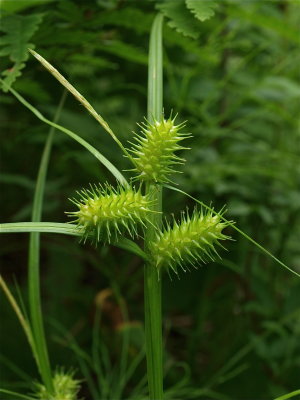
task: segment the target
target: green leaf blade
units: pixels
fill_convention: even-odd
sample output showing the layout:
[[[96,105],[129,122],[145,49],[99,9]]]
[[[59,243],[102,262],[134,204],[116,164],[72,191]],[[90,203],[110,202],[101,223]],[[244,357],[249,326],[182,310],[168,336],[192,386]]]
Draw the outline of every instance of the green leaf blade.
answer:
[[[191,11],[198,20],[202,22],[209,19],[214,16],[217,5],[215,1],[211,0],[207,1],[199,0],[186,0],[186,4],[187,8]]]
[[[29,58],[28,47],[32,48],[35,46],[29,42],[32,37],[37,30],[42,21],[43,15],[41,14],[32,14],[27,16],[19,15],[7,15],[2,18],[0,29],[4,34],[1,41],[1,45],[0,56],[8,56],[13,63],[12,67],[2,72],[6,86],[2,89],[7,92],[9,88],[21,74],[21,70],[25,68],[25,62]]]
[[[47,343],[44,326],[41,300],[40,277],[40,235],[37,231],[30,234],[29,246],[28,267],[28,284],[29,300],[30,316],[37,357],[37,362],[44,385],[50,393],[54,393],[54,388],[53,383],[51,367]],[[44,195],[47,173],[55,129],[52,125],[49,132],[44,148],[39,168],[34,195],[32,214],[32,222],[41,222]],[[54,123],[58,121],[60,115],[68,92],[64,91],[54,117]]]
[[[66,134],[74,140],[76,141],[84,147],[106,167],[115,177],[119,181],[121,185],[126,186],[128,185],[127,181],[125,178],[117,168],[104,156],[96,149],[81,137],[70,130],[59,125],[51,121],[46,118],[34,107],[28,102],[17,92],[14,89],[10,88],[8,90],[27,108],[39,119],[43,122],[57,129]],[[0,84],[4,82],[3,80],[0,80]],[[5,87],[7,85],[4,83]]]
[[[16,223],[8,223],[0,224],[0,233],[27,233],[32,232],[47,233],[51,233],[62,234],[71,236],[82,237],[82,231],[77,225],[68,223],[42,222],[18,222]],[[112,242],[112,245],[127,250],[136,255],[144,259],[145,260],[149,260],[146,254],[136,243],[129,239],[124,237],[116,241]]]
[[[127,151],[122,144],[103,117],[99,114],[96,111],[83,95],[80,94],[77,90],[58,70],[39,54],[31,49],[29,49],[30,53],[55,77],[88,111],[104,129],[113,139],[118,145],[126,156],[130,159],[131,158]]]
[[[16,223],[8,223],[0,224],[0,233],[26,233],[30,232],[51,233],[56,233],[69,235],[76,236],[81,236],[81,232],[76,225],[65,223],[43,222],[18,222]]]
[[[300,273],[296,272],[296,271],[289,267],[281,261],[265,248],[240,229],[235,226],[232,222],[226,219],[221,215],[218,213],[213,209],[197,199],[185,192],[175,187],[168,185],[164,185],[164,188],[165,187],[183,194],[192,199],[199,204],[205,208],[209,210],[220,217],[223,221],[227,222],[228,225],[239,233],[258,248],[264,253],[270,257],[276,262],[283,267],[292,273],[300,278]]]
[[[165,0],[165,1],[157,6],[157,7],[163,14],[165,16],[171,20],[167,24],[178,32],[185,36],[192,37],[190,38],[197,39],[199,36],[199,25],[191,12],[187,8],[184,0]]]

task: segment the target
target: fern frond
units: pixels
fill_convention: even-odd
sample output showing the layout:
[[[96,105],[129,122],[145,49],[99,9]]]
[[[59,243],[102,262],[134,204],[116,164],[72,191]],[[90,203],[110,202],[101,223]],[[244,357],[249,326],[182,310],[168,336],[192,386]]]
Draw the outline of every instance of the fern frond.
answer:
[[[198,0],[185,0],[187,8],[193,13],[196,18],[202,22],[210,18],[215,15],[215,10],[217,7],[217,3],[213,0],[200,1]]]
[[[190,38],[197,39],[199,36],[199,24],[192,14],[187,8],[184,0],[166,0],[156,6],[164,15],[171,20],[167,24],[178,32],[185,36],[192,37]]]
[[[2,18],[2,21],[0,27],[0,31],[4,32],[4,35],[1,40],[0,57],[8,56],[13,65],[8,69],[1,72],[4,77],[5,86],[2,88],[6,92],[8,89],[21,74],[22,69],[25,67],[25,61],[29,58],[28,48],[32,48],[35,46],[29,42],[42,20],[42,14],[34,14],[25,16],[19,15],[8,15]]]

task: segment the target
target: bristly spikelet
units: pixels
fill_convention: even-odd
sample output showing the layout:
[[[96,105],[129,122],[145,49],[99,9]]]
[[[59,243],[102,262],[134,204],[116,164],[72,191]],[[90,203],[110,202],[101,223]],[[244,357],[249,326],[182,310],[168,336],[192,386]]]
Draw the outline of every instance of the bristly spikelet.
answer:
[[[132,187],[124,187],[120,186],[116,189],[108,184],[95,186],[90,185],[90,189],[84,189],[78,192],[80,199],[70,199],[80,210],[72,212],[67,212],[68,216],[76,218],[72,222],[78,223],[78,228],[82,230],[82,234],[84,241],[89,237],[95,244],[100,240],[110,242],[117,239],[122,232],[127,231],[131,237],[137,236],[137,224],[144,226],[148,218],[149,214],[153,212],[149,207],[152,203],[147,196],[143,195],[140,189],[136,190]]]
[[[186,272],[186,265],[191,264],[195,267],[199,263],[206,263],[211,260],[214,260],[215,255],[219,256],[215,247],[216,245],[224,248],[218,241],[231,238],[223,234],[222,230],[229,224],[222,221],[219,215],[216,215],[211,212],[204,213],[195,209],[191,217],[187,214],[183,213],[180,225],[174,220],[172,228],[168,223],[163,231],[157,231],[156,239],[150,243],[149,248],[153,263],[160,271],[162,267],[171,268],[177,275],[177,267],[179,266]]]
[[[188,149],[182,146],[178,143],[191,135],[179,131],[185,124],[175,125],[175,118],[171,119],[171,117],[166,120],[157,121],[152,124],[148,123],[143,123],[139,125],[142,131],[142,135],[135,134],[135,143],[129,143],[133,146],[129,150],[132,155],[132,161],[136,167],[132,171],[138,173],[137,179],[145,181],[164,183],[170,181],[168,177],[170,174],[178,171],[174,170],[174,165],[178,164],[182,164],[185,160],[179,157],[174,154],[177,150]]]
[[[59,370],[55,372],[53,379],[54,393],[52,394],[49,393],[45,386],[39,383],[35,384],[36,388],[34,395],[37,399],[42,400],[77,400],[77,395],[79,391],[80,387],[80,381],[75,379],[72,371],[67,373],[62,370]]]

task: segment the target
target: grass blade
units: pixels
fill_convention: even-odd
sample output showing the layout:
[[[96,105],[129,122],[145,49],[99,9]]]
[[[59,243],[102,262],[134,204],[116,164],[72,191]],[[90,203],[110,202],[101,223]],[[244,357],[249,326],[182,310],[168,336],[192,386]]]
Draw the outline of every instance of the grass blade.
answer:
[[[0,389],[0,393],[9,394],[7,395],[14,396],[13,399],[16,400],[20,399],[29,400],[37,400],[32,397],[25,395],[12,391],[4,389]]]
[[[107,123],[95,110],[92,106],[63,76],[46,60],[40,55],[32,49],[28,49],[31,54],[55,77],[89,112],[100,124],[110,135],[119,146],[127,157],[130,159],[132,158]]]
[[[122,238],[117,241],[119,242],[114,242],[113,245],[128,251],[140,257],[145,260],[148,260],[148,256],[147,255],[136,243],[129,239],[125,238]]]
[[[15,223],[8,223],[0,224],[0,233],[27,233],[31,232],[50,233],[55,233],[68,235],[80,237],[82,236],[82,232],[78,226],[73,224],[66,223],[44,222],[19,222]],[[148,260],[147,254],[134,242],[127,238],[123,237],[118,240],[118,241],[110,243],[113,245],[122,249],[125,249],[134,254],[144,259],[144,260]]]
[[[0,286],[5,294],[15,313],[22,327],[25,334],[34,356],[37,360],[37,355],[32,333],[31,328],[27,320],[24,316],[17,302],[5,282],[1,275],[0,276]]]
[[[29,103],[17,92],[13,88],[8,88],[9,91],[27,108],[40,120],[45,123],[57,129],[66,134],[84,147],[105,166],[115,177],[123,186],[127,186],[128,184],[125,178],[117,168],[96,149],[91,145],[79,136],[73,132],[68,129],[61,126],[51,121],[46,118],[34,107]],[[6,84],[0,78],[0,82],[4,85]]]
[[[163,110],[163,59],[162,36],[162,32],[163,18],[162,14],[158,14],[153,23],[151,32],[149,48],[148,71],[147,116],[149,122],[152,123],[161,119]]]
[[[22,370],[9,359],[6,357],[0,354],[0,361],[6,368],[10,370],[23,381],[26,383],[30,382],[32,379],[33,378]]]
[[[300,389],[299,389],[284,395],[276,398],[275,400],[285,400],[289,399],[298,395],[300,395]]]
[[[43,222],[18,222],[16,223],[8,223],[0,224],[0,233],[24,233],[33,232],[56,233],[77,236],[81,236],[81,232],[76,225],[65,223]]]
[[[28,269],[28,285],[29,301],[30,317],[38,360],[38,366],[43,382],[49,393],[54,393],[54,388],[45,332],[44,328],[40,288],[40,232],[30,232],[29,246]],[[34,195],[32,214],[32,222],[40,222],[41,220],[45,186],[47,173],[52,146],[55,128],[51,126],[44,148],[39,168]],[[64,91],[55,114],[53,122],[56,123],[60,116],[68,92]]]
[[[227,222],[230,227],[235,230],[257,247],[264,253],[270,257],[276,262],[283,267],[295,275],[299,277],[300,277],[300,274],[286,265],[265,248],[240,229],[238,228],[231,222],[226,219],[221,215],[216,212],[216,211],[187,193],[175,187],[168,185],[163,185],[167,188],[176,191],[185,195],[192,199],[199,204],[210,211],[219,216],[222,220]]]

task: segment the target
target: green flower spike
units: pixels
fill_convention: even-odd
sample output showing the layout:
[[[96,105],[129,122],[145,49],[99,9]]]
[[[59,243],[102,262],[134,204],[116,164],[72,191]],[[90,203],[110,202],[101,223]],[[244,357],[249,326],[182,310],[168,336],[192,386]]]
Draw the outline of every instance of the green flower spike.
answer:
[[[37,399],[44,400],[76,400],[80,387],[80,381],[75,379],[73,375],[74,375],[73,371],[66,373],[62,370],[55,372],[53,379],[54,393],[53,395],[49,394],[45,386],[39,383],[35,384],[36,388],[36,391],[34,395]]]
[[[170,182],[168,175],[177,171],[172,167],[177,164],[182,164],[185,160],[176,156],[174,153],[179,150],[189,149],[178,144],[179,142],[191,136],[185,133],[181,133],[180,129],[184,127],[184,123],[176,126],[174,123],[176,117],[171,120],[171,116],[168,120],[163,119],[152,124],[148,122],[139,125],[142,131],[142,135],[135,134],[135,143],[128,142],[134,147],[128,150],[132,153],[132,161],[136,167],[131,170],[139,174],[137,178],[145,181],[160,182],[158,183]]]
[[[138,235],[136,224],[139,224],[145,227],[145,221],[148,221],[149,214],[154,212],[149,207],[152,203],[147,196],[142,195],[141,189],[137,190],[131,187],[125,187],[120,186],[116,189],[108,184],[95,186],[90,185],[90,189],[84,189],[78,193],[80,199],[70,199],[80,210],[73,212],[67,212],[68,216],[77,218],[71,222],[78,224],[78,228],[81,229],[84,241],[89,237],[96,244],[99,240],[110,242],[116,240],[119,235],[126,231],[133,237]]]
[[[179,225],[174,219],[172,227],[167,223],[165,228],[157,233],[156,240],[151,242],[149,248],[153,264],[157,267],[159,272],[162,267],[171,268],[177,275],[177,267],[180,266],[185,273],[186,271],[186,265],[191,264],[196,268],[198,263],[206,263],[219,255],[215,247],[216,245],[225,249],[218,241],[232,238],[223,234],[222,230],[229,224],[221,221],[220,214],[216,215],[211,212],[204,213],[195,209],[191,217],[186,213],[182,213],[182,218]]]

